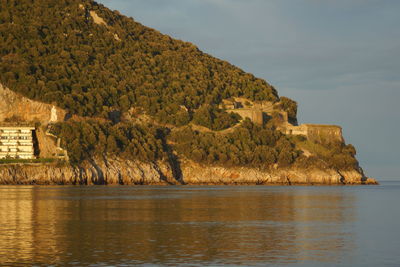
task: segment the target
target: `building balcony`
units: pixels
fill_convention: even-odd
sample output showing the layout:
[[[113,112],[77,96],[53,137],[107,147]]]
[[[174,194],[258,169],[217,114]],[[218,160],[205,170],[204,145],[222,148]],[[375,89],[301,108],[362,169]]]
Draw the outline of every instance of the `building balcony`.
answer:
[[[33,147],[28,147],[28,146],[26,147],[0,147],[0,152],[30,152],[34,151]]]
[[[33,145],[33,142],[31,141],[14,141],[10,142],[0,141],[0,146],[14,146],[23,145],[21,146]]]

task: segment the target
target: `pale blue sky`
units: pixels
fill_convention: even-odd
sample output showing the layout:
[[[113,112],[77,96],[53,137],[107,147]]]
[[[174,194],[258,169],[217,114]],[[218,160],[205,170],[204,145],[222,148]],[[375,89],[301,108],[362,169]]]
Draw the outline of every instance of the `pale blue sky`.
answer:
[[[145,25],[156,29],[175,38],[194,43],[203,51],[230,62],[246,71],[266,80],[277,88],[280,95],[291,97],[299,103],[299,122],[304,123],[314,123],[337,124],[342,126],[346,141],[355,145],[358,152],[358,158],[367,175],[381,179],[400,179],[400,113],[398,108],[400,99],[400,1],[395,0],[199,0],[100,0],[99,2],[128,16]]]

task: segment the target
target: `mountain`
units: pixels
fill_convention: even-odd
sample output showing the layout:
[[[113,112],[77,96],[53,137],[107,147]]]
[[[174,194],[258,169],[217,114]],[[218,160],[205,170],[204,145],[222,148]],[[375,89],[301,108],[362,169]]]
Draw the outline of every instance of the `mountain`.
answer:
[[[275,88],[262,79],[257,78],[233,65],[204,53],[191,43],[176,40],[92,1],[86,0],[2,0],[0,12],[0,82],[6,89],[27,100],[19,103],[31,102],[55,105],[59,114],[57,122],[34,118],[24,119],[21,113],[8,112],[14,108],[6,105],[4,121],[12,120],[35,123],[37,132],[42,131],[61,140],[60,149],[67,151],[70,160],[62,165],[72,169],[69,181],[93,168],[99,183],[107,183],[104,175],[107,171],[107,158],[117,162],[135,162],[135,166],[164,164],[176,181],[183,183],[189,179],[183,170],[187,167],[236,169],[245,168],[258,171],[262,181],[269,181],[265,177],[274,173],[285,171],[287,177],[276,180],[287,182],[290,176],[315,170],[328,170],[329,183],[346,183],[345,173],[352,172],[360,183],[366,179],[355,157],[356,152],[353,146],[345,144],[339,127],[314,125],[297,125],[297,103],[289,98],[279,96]],[[39,146],[48,141],[38,140]],[[199,176],[191,171],[191,177]],[[212,171],[217,177],[223,175]],[[39,151],[36,156],[43,158]],[[204,182],[200,176],[198,183]],[[307,178],[302,179],[308,184]]]
[[[243,96],[253,100],[279,100],[276,91],[269,84],[227,63],[203,53],[193,44],[175,40],[91,1],[53,1],[49,0],[23,1],[3,1],[1,13],[1,79],[10,88],[30,98],[47,102],[56,102],[61,107],[83,116],[105,116],[110,109],[126,110],[131,106],[138,106],[151,115],[167,120],[176,115],[181,110],[176,105],[183,105],[191,111],[206,103],[219,103],[221,99],[236,96]]]

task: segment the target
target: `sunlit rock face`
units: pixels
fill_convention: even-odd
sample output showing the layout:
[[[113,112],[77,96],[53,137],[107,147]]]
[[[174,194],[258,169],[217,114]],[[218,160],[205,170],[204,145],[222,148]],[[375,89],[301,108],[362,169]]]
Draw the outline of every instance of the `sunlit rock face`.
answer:
[[[228,185],[239,184],[245,185],[268,184],[292,185],[303,184],[376,184],[375,180],[366,178],[362,173],[355,171],[341,172],[331,169],[324,170],[312,169],[285,169],[261,170],[254,168],[236,167],[228,168],[212,166],[205,166],[189,161],[181,162],[180,166],[173,166],[167,162],[144,163],[139,161],[124,160],[117,157],[91,159],[80,166],[72,166],[68,164],[58,166],[53,164],[32,166],[28,165],[12,166],[0,166],[0,184],[70,184],[101,185],[105,184],[114,185],[169,185],[173,184],[180,185],[186,184],[195,185],[213,185],[224,184]]]
[[[52,105],[31,100],[16,93],[4,87],[0,83],[0,122],[8,121],[12,121],[16,119],[27,122],[37,121],[46,124],[52,122],[62,121],[66,115],[65,111],[59,108],[56,108]]]

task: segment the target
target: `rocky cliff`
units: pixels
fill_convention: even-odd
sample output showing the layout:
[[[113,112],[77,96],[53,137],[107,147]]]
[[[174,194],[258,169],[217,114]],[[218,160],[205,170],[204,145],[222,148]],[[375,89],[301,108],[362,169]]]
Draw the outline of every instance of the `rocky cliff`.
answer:
[[[134,161],[123,160],[116,158],[105,158],[88,161],[80,166],[72,166],[66,163],[62,164],[52,164],[38,165],[40,164],[23,165],[17,164],[4,166],[0,166],[0,184],[28,184],[49,185],[53,184],[62,185],[104,185],[108,184],[112,185],[155,184],[174,184],[179,182],[174,180],[171,169],[168,165],[161,162],[155,163],[145,163]]]
[[[36,121],[42,123],[48,123],[51,118],[52,105],[32,100],[14,92],[5,87],[0,83],[0,122],[9,119],[16,119],[27,122],[31,122]],[[64,110],[58,108],[57,113],[58,121],[62,121],[66,114]]]
[[[182,162],[179,167],[173,167],[169,164],[164,162],[148,163],[125,160],[115,157],[105,158],[91,160],[78,167],[67,164],[59,165],[55,164],[39,165],[14,165],[0,166],[0,184],[29,184],[48,185],[52,184],[65,185],[181,185],[299,185],[319,184],[323,185],[358,184],[378,184],[374,179],[368,179],[360,172],[355,171],[341,172],[330,169],[325,170],[313,169],[287,169],[261,170],[253,168],[237,167],[230,168],[211,166],[205,166],[189,161]]]
[[[212,184],[216,185],[221,184],[261,184],[292,185],[311,185],[315,184],[326,185],[332,185],[347,184],[351,185],[362,184],[378,184],[375,180],[364,176],[362,171],[339,171],[332,169],[325,169],[323,170],[315,168],[305,169],[296,168],[278,169],[272,169],[262,170],[254,168],[238,167],[227,168],[215,166],[204,166],[191,162],[182,163],[182,171],[185,182],[189,184]]]

